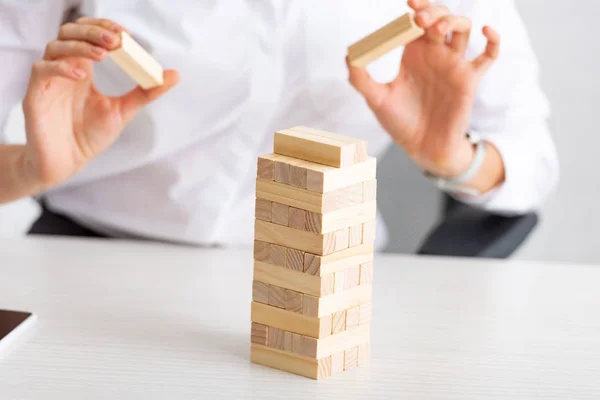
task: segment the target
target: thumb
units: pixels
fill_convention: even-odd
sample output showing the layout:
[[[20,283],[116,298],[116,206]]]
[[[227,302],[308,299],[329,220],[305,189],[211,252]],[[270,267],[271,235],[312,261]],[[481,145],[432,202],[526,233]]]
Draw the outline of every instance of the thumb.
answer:
[[[137,112],[144,107],[164,94],[176,85],[179,81],[179,73],[174,70],[165,70],[163,76],[163,85],[147,90],[143,89],[139,86],[124,95],[119,99],[121,111],[124,120],[128,122],[131,121]]]
[[[365,68],[353,66],[350,62],[348,57],[345,57],[349,72],[349,80],[351,84],[365,99],[370,107],[374,110],[379,109],[390,89],[388,85],[376,82]]]

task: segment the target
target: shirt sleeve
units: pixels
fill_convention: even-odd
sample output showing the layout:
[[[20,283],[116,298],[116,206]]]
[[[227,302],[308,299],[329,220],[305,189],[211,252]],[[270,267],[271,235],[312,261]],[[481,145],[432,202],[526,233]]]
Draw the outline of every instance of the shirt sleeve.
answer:
[[[69,6],[74,5],[74,1],[64,0],[0,0],[0,61],[0,76],[3,76],[0,80],[0,143],[5,142],[4,130],[10,109],[24,97],[32,64],[42,56],[46,43],[56,37],[63,15]]]
[[[559,175],[559,165],[556,150],[547,123],[550,110],[548,101],[540,86],[539,79],[539,66],[523,22],[512,0],[493,1],[483,0],[471,0],[470,7],[473,29],[467,57],[472,60],[485,50],[486,41],[480,30],[486,24],[498,31],[501,37],[500,56],[482,80],[477,92],[471,120],[470,129],[498,149],[505,165],[505,182],[499,187],[480,197],[458,200],[501,214],[521,214],[538,209],[557,186]]]

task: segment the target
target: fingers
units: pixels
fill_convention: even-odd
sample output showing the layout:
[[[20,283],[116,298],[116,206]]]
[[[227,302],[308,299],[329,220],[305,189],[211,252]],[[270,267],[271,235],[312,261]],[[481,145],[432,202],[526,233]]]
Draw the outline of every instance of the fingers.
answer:
[[[127,29],[116,23],[108,19],[102,19],[86,17],[82,17],[76,20],[76,24],[81,25],[95,25],[118,34],[123,31],[125,31],[129,33]]]
[[[32,81],[39,81],[58,76],[74,80],[79,80],[85,78],[86,74],[84,70],[72,67],[70,64],[65,61],[52,61],[42,60],[35,63],[32,67],[31,77]]]
[[[500,36],[496,31],[489,27],[485,26],[482,31],[487,40],[487,45],[485,51],[478,57],[472,62],[474,68],[477,72],[480,75],[484,74],[493,64],[498,57],[500,52]]]
[[[448,46],[461,55],[464,55],[467,49],[472,26],[471,19],[461,16],[447,15],[449,16],[444,17],[437,22],[432,29],[442,38],[446,38],[448,34],[452,33],[452,38]]]
[[[417,12],[425,9],[430,6],[430,4],[429,0],[409,0],[408,2],[408,6]]]
[[[85,25],[74,23],[68,23],[60,27],[58,38],[59,40],[66,41],[74,40],[79,41],[86,42],[93,45],[101,47],[107,50],[112,50],[117,48],[120,43],[120,39],[117,33],[98,25]]]
[[[73,40],[62,41],[60,40],[56,40],[49,43],[46,47],[43,59],[48,60],[54,60],[66,57],[81,57],[90,59],[96,61],[102,61],[107,56],[108,52],[107,49],[84,42]]]
[[[131,121],[135,115],[139,110],[164,94],[176,85],[179,81],[179,72],[172,70],[164,70],[163,80],[164,82],[162,86],[147,90],[137,87],[119,99],[123,119],[127,122]]]
[[[430,6],[417,12],[415,15],[415,20],[416,24],[425,30],[426,34],[430,41],[440,44],[445,43],[446,39],[446,35],[440,35],[434,27],[441,19],[451,14],[447,7],[440,5],[430,5]]]
[[[349,71],[349,80],[352,86],[364,97],[368,104],[373,110],[377,110],[383,102],[384,98],[388,94],[389,90],[388,86],[377,82],[373,79],[365,68],[356,67],[350,64],[349,59],[346,57],[346,61]]]

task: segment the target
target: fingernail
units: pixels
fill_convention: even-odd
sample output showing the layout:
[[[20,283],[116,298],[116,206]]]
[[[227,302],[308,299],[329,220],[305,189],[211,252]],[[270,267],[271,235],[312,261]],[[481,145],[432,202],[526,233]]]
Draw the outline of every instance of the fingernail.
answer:
[[[118,33],[119,33],[124,30],[122,27],[116,24],[113,24],[111,28],[113,32]]]
[[[98,47],[94,47],[93,46],[92,51],[95,55],[102,56],[104,56],[106,54],[106,50],[102,48]]]
[[[71,70],[76,77],[81,78],[85,77],[86,73],[81,69],[75,68]]]
[[[421,18],[423,22],[427,22],[429,19],[429,13],[425,11],[423,11],[419,13],[419,15]]]
[[[101,35],[101,40],[107,44],[112,44],[113,42],[113,37],[109,34],[106,32],[102,32]]]

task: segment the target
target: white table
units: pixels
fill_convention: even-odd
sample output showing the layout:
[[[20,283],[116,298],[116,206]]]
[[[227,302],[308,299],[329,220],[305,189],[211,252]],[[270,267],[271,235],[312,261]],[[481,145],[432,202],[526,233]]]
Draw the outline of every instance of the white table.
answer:
[[[355,398],[432,399],[600,399],[600,268],[589,266],[387,256],[376,257],[371,364],[319,382],[249,363],[249,319],[252,269],[251,250],[206,250],[146,243],[45,239],[0,240],[0,307],[34,310],[40,317],[34,331],[0,361],[0,400],[27,399],[285,399],[351,399]]]

